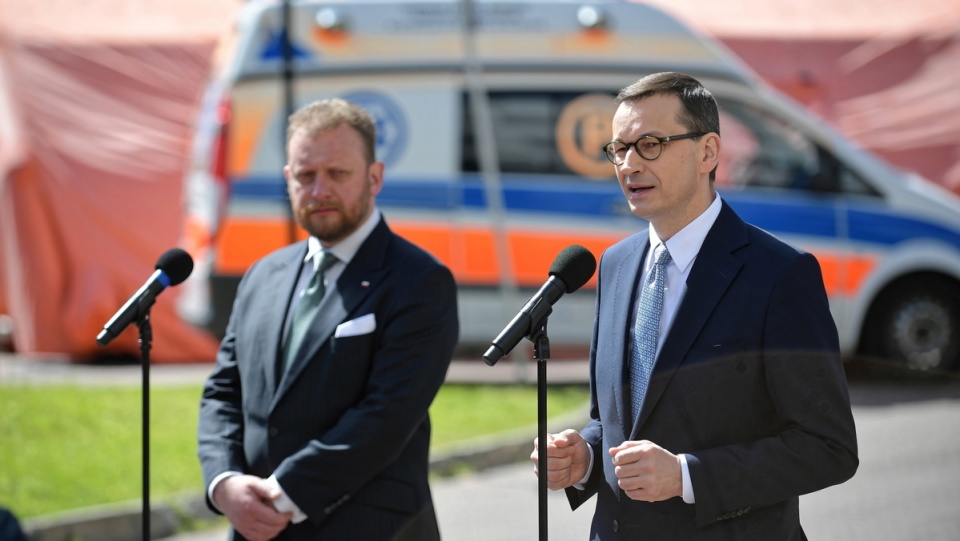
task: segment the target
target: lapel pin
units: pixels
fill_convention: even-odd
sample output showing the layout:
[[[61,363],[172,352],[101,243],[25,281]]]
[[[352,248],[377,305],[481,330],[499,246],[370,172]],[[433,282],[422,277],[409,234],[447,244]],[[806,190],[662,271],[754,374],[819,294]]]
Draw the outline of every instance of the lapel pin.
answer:
[[[370,282],[365,280],[360,282],[361,287],[369,287],[370,283]]]

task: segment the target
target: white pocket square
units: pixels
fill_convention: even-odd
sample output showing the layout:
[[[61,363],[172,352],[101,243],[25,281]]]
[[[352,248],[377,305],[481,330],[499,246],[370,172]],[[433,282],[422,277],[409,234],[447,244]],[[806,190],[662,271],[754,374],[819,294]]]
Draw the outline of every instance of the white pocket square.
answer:
[[[375,314],[371,313],[352,320],[344,322],[337,326],[335,333],[335,338],[357,336],[373,332],[376,328]]]

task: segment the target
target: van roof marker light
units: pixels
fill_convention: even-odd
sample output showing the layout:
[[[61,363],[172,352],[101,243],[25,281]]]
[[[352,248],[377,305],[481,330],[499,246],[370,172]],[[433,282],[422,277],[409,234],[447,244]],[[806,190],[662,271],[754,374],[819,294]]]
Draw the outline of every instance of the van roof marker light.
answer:
[[[606,14],[596,6],[588,5],[584,5],[579,8],[577,12],[577,18],[579,23],[584,29],[595,30],[605,29],[608,23]]]
[[[342,32],[347,30],[347,25],[345,20],[338,11],[332,8],[325,8],[318,11],[315,16],[316,25],[323,30],[335,32]]]

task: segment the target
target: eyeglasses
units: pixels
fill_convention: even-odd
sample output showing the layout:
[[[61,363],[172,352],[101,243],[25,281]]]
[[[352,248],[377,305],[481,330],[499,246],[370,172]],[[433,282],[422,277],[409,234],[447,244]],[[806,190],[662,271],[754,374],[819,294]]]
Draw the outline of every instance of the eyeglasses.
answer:
[[[689,133],[664,137],[659,137],[651,135],[644,136],[632,143],[628,143],[617,141],[610,142],[603,146],[602,149],[609,161],[616,165],[621,165],[625,162],[626,155],[630,147],[634,147],[639,155],[643,158],[649,161],[655,160],[661,155],[665,143],[677,140],[700,137],[708,132],[700,132],[698,133]]]

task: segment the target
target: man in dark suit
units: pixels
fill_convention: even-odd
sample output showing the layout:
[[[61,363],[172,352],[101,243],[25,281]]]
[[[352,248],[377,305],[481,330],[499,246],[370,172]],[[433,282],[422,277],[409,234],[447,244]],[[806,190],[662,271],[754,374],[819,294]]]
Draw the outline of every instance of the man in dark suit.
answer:
[[[573,509],[597,494],[592,540],[805,540],[799,520],[798,496],[849,480],[858,466],[856,435],[836,332],[817,259],[742,221],[714,190],[713,181],[721,149],[717,104],[701,83],[684,74],[662,73],[645,77],[620,91],[613,123],[613,141],[604,147],[633,213],[651,222],[649,228],[614,245],[601,256],[596,315],[590,356],[591,420],[581,432],[570,430],[548,436],[546,473],[550,489],[565,489]],[[541,475],[536,448],[531,457]]]
[[[206,383],[200,407],[198,449],[210,507],[229,518],[235,539],[360,540],[440,539],[427,479],[430,432],[428,408],[443,382],[459,333],[455,283],[450,272],[430,255],[392,233],[374,204],[383,182],[384,164],[374,159],[375,123],[366,111],[343,100],[333,99],[310,104],[291,116],[287,138],[288,163],[284,169],[290,200],[300,226],[311,234],[309,239],[271,253],[253,265],[241,282],[215,368]]]

